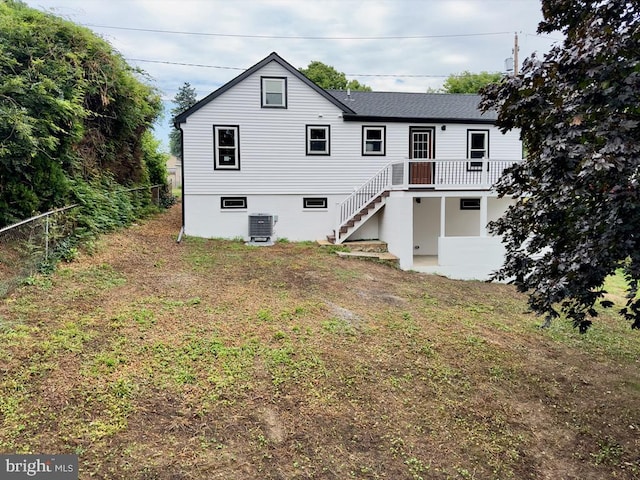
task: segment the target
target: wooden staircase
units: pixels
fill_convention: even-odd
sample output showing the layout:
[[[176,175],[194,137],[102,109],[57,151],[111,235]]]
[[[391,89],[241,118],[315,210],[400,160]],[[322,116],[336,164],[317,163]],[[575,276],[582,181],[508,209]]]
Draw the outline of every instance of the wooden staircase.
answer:
[[[339,236],[342,242],[361,225],[365,221],[378,211],[384,204],[386,199],[389,195],[389,191],[384,191],[375,197],[345,223],[340,226],[339,231]],[[336,242],[336,233],[334,229],[333,234],[328,235],[327,240],[334,245]]]

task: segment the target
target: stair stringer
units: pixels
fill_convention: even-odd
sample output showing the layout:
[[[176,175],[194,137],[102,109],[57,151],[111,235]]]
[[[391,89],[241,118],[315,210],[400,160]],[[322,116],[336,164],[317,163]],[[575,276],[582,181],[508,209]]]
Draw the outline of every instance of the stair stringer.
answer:
[[[373,217],[386,203],[386,199],[389,194],[386,190],[351,218],[346,224],[342,226],[338,232],[334,232],[334,244],[340,244],[347,240],[351,235]],[[356,219],[360,214],[360,218],[356,220]],[[349,225],[352,221],[353,225]]]

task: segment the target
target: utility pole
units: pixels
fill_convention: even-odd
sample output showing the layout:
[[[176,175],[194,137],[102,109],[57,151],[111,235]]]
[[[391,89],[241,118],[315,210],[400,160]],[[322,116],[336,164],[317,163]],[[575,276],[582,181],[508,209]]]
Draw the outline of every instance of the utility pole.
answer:
[[[518,55],[519,48],[518,43],[518,36],[517,32],[515,33],[514,42],[513,56],[514,62],[514,76],[518,75],[519,64]]]

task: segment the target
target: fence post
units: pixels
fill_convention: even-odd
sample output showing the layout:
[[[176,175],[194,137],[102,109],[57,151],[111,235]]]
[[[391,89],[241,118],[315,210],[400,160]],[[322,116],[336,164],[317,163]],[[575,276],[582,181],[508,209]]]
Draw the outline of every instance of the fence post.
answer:
[[[45,262],[48,262],[49,244],[49,215],[46,215],[45,220]]]

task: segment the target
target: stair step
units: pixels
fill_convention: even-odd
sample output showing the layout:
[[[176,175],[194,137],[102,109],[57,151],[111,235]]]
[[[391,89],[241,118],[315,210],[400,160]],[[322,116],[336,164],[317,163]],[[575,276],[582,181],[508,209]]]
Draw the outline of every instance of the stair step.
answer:
[[[399,258],[392,254],[387,252],[341,252],[339,251],[335,253],[342,258],[352,258],[373,259],[392,263],[397,265]]]
[[[346,247],[348,247],[351,252],[360,252],[379,253],[383,253],[388,251],[387,243],[383,241],[377,240],[355,240],[353,241],[348,241],[341,243]]]
[[[377,253],[384,253],[388,252],[387,242],[377,240],[355,240],[353,241],[347,241],[341,244],[352,252]],[[328,235],[326,240],[322,239],[317,241],[319,246],[329,246],[335,244],[335,239],[333,235]]]

